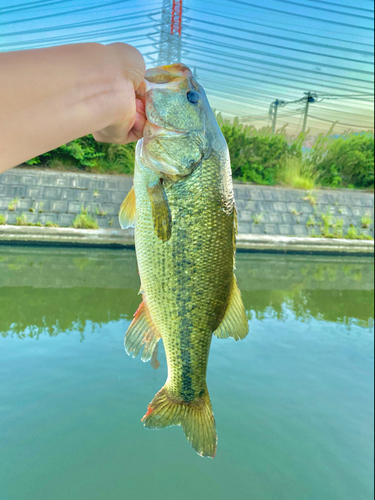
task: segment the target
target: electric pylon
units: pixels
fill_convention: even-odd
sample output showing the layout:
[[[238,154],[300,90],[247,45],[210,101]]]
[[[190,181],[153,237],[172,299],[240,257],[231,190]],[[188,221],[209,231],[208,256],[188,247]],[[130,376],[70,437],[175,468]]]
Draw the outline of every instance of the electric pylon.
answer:
[[[183,0],[163,0],[161,24],[160,40],[159,45],[158,65],[164,65],[181,62],[181,44],[182,26]]]

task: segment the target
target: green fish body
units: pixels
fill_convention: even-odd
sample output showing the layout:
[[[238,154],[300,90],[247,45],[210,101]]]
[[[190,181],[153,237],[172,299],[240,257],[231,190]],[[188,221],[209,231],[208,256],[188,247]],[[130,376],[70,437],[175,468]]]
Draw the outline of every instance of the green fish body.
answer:
[[[163,133],[160,121],[150,125],[156,135],[150,134],[149,147],[146,140],[138,142],[134,181],[134,192],[124,204],[120,216],[123,225],[129,225],[129,219],[134,216],[136,249],[143,301],[126,335],[125,346],[129,354],[137,355],[143,347],[142,359],[146,361],[151,358],[159,340],[163,339],[168,366],[168,381],[151,403],[143,420],[147,428],[162,428],[174,425],[181,425],[190,443],[201,456],[215,457],[217,442],[215,422],[206,382],[208,358],[213,334],[221,338],[234,337],[237,341],[248,334],[247,318],[234,274],[236,214],[228,150],[202,89],[194,80],[188,69],[180,64],[159,69],[166,78],[171,78],[171,82],[156,83],[149,93],[148,120],[153,119],[158,106],[157,91],[168,93],[173,97],[176,93],[186,98],[188,91],[198,94],[201,102],[200,123],[204,121],[204,128],[194,129],[187,139],[183,135],[189,131],[166,132],[169,141],[175,142],[168,151],[162,143]],[[151,80],[160,79],[157,69],[152,71]],[[172,164],[168,152],[181,157]],[[189,105],[197,107],[196,94]],[[135,201],[135,209],[132,216],[127,215]],[[163,125],[170,126],[171,120],[163,118]],[[212,129],[206,128],[208,119]],[[150,154],[153,162],[150,168]]]

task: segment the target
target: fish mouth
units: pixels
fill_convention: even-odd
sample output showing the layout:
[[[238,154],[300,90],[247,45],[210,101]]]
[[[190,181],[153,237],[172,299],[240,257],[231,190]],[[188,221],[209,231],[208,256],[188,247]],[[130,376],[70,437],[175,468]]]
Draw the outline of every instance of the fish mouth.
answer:
[[[161,138],[168,140],[174,140],[188,134],[186,133],[167,129],[159,126],[148,120],[145,127],[143,140],[146,147],[143,148],[143,156],[149,160],[149,165],[152,170],[159,171],[166,175],[175,176],[180,176],[180,169],[172,163],[174,163],[167,150],[166,150],[158,139]],[[163,150],[166,160],[161,163],[160,159],[150,152],[147,147],[147,143],[154,140],[157,141],[161,150]]]
[[[144,129],[144,137],[149,140],[156,139],[158,136],[169,137],[171,138],[188,134],[186,132],[178,131],[163,127],[159,126],[148,118],[147,122]]]

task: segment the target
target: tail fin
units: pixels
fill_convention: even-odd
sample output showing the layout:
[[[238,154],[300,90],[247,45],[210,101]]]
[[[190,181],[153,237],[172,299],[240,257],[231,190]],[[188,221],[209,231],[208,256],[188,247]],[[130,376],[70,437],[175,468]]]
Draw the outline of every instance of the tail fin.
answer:
[[[149,406],[147,413],[142,420],[146,428],[153,429],[159,429],[177,425],[181,426],[188,440],[192,446],[200,456],[214,458],[216,454],[217,442],[216,426],[209,395],[207,389],[203,397],[190,403],[185,403],[181,401],[177,401],[168,393],[168,389],[165,385],[155,397]]]

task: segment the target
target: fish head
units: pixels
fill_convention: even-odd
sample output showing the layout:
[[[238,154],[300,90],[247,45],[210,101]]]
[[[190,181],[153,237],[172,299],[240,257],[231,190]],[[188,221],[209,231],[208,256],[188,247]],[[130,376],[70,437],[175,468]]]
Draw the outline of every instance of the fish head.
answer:
[[[202,87],[198,84],[189,68],[182,64],[174,64],[148,70],[145,75],[146,87],[146,108],[147,122],[145,127],[141,155],[146,166],[159,173],[175,177],[183,177],[190,174],[202,160],[210,156],[212,147],[208,125],[213,115]]]

